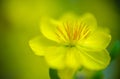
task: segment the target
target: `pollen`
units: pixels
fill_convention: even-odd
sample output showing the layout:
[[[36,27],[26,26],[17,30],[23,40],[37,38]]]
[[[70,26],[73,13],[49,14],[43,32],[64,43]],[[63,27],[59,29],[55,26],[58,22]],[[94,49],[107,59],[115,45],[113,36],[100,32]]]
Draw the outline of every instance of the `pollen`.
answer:
[[[64,23],[60,26],[59,24],[56,28],[57,31],[55,32],[58,40],[62,42],[66,42],[69,43],[70,46],[74,46],[74,44],[78,42],[80,40],[85,39],[89,36],[90,32],[90,30],[87,24],[82,22],[78,23],[78,22],[73,23],[68,22]]]

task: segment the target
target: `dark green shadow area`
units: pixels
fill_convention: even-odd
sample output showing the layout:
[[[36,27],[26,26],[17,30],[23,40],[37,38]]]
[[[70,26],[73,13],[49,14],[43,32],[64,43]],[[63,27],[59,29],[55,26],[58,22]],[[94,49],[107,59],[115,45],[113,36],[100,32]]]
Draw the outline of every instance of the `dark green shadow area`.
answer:
[[[110,49],[111,60],[113,60],[119,56],[120,54],[120,41],[118,40],[116,41],[115,41],[113,45],[111,51]]]
[[[49,71],[50,79],[61,79],[58,77],[57,70],[53,69],[51,69],[50,67]]]

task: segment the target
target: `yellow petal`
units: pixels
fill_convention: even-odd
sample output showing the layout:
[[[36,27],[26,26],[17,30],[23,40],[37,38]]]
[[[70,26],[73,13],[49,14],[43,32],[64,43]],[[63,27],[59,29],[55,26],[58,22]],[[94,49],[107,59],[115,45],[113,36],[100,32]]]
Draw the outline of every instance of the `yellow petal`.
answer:
[[[41,37],[37,37],[29,41],[29,44],[32,50],[33,50],[35,54],[40,56],[44,56],[45,52],[46,52],[45,49],[51,46],[56,45],[57,45],[57,43],[53,41],[49,40],[42,36]]]
[[[80,60],[81,62],[79,55],[78,50],[74,49],[76,48],[72,48],[61,46],[57,47],[59,46],[55,47],[56,46],[52,47],[51,47],[47,49],[46,48],[47,54],[45,54],[45,58],[47,62],[50,66],[51,67],[57,69],[62,69],[66,67],[68,68],[77,69],[81,67],[81,63]]]
[[[51,68],[58,69],[63,69],[65,66],[65,61],[64,63],[65,59],[65,55],[66,51],[65,47],[61,46],[57,47],[59,46],[52,46],[54,47],[50,47],[46,49],[47,54],[46,52],[45,57],[45,58],[48,64]]]
[[[105,49],[107,47],[111,40],[111,37],[108,33],[104,32],[102,31],[104,30],[97,30],[92,34],[88,37],[88,38],[84,40],[85,41],[81,43],[81,46],[92,49],[97,49],[95,50],[99,49],[97,50]]]
[[[106,52],[108,51],[104,49],[104,50],[99,51],[95,51],[87,50],[81,51],[80,56],[82,60],[82,63],[84,67],[92,70],[99,70],[103,69],[107,67],[110,61],[110,57],[108,52]]]
[[[79,56],[78,50],[75,48],[70,48],[67,52],[65,58],[67,59],[65,59],[67,67],[70,68],[77,69],[81,67],[81,63],[80,62],[81,60]]]
[[[54,41],[58,42],[58,41],[57,37],[55,33],[56,33],[56,27],[59,25],[57,25],[53,22],[54,21],[48,18],[41,18],[40,27],[40,29],[43,35],[47,38]]]
[[[79,21],[87,25],[88,25],[88,26],[90,30],[90,31],[94,31],[97,27],[97,22],[95,17],[93,17],[95,16],[90,13],[87,13],[85,14],[81,17],[80,16],[80,20]]]

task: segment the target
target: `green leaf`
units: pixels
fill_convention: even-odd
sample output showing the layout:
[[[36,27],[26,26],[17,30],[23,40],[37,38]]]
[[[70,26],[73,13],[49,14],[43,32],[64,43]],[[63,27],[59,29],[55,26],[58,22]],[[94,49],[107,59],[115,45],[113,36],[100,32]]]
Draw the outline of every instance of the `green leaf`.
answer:
[[[110,51],[111,58],[112,60],[116,58],[118,55],[119,57],[120,51],[120,41],[118,41],[120,40],[116,41],[113,45],[111,50]]]
[[[49,71],[50,79],[60,79],[57,73],[57,70],[53,69],[50,68]]]
[[[98,71],[98,73],[97,71],[91,79],[103,79],[104,75],[103,75],[102,71]]]

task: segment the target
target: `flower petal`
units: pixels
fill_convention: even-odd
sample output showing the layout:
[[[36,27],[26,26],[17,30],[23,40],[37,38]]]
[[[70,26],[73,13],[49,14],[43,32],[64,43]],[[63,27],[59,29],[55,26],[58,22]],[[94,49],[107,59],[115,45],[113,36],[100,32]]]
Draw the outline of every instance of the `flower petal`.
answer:
[[[99,51],[95,51],[87,50],[81,51],[80,55],[82,59],[82,62],[83,66],[89,69],[94,70],[99,70],[103,69],[107,67],[110,61],[110,57],[108,52],[106,52],[108,51],[104,49],[104,50]]]
[[[104,30],[97,30],[92,34],[88,37],[88,38],[84,40],[85,41],[81,43],[81,46],[92,49],[97,49],[95,50],[99,49],[97,50],[105,49],[107,47],[111,40],[111,37],[108,33],[104,32],[102,31]]]
[[[85,14],[81,17],[80,18],[80,22],[81,22],[89,26],[90,31],[94,32],[93,31],[97,28],[97,22],[95,17],[93,17],[95,16],[90,13],[87,13]]]
[[[50,66],[51,67],[57,69],[62,69],[66,67],[68,68],[77,69],[81,67],[81,63],[79,59],[80,59],[78,52],[79,51],[74,48],[70,48],[62,46],[57,47],[53,46],[55,47],[51,47],[46,50],[49,51],[45,56],[46,61],[47,61]]]
[[[54,22],[56,21],[52,22],[54,21],[48,18],[42,18],[41,21],[40,25],[40,29],[43,35],[47,38],[54,41],[58,42],[58,41],[57,37],[55,33],[56,33],[56,28],[57,26]]]
[[[66,56],[65,58],[67,59],[65,59],[67,67],[70,68],[77,69],[81,67],[81,65],[80,60],[81,60],[79,56],[78,51],[76,48],[71,48],[67,51]]]
[[[46,52],[45,57],[45,58],[48,64],[51,68],[58,69],[63,69],[65,66],[65,61],[64,63],[65,58],[65,54],[67,50],[66,51],[65,47],[61,46],[57,47],[59,46],[52,46],[54,47],[50,47],[46,49],[47,54]]]
[[[44,56],[45,52],[46,52],[45,49],[51,46],[56,45],[57,45],[57,43],[53,41],[46,39],[45,37],[41,36],[42,37],[37,37],[29,41],[29,44],[31,48],[35,53],[35,54],[40,56]]]

